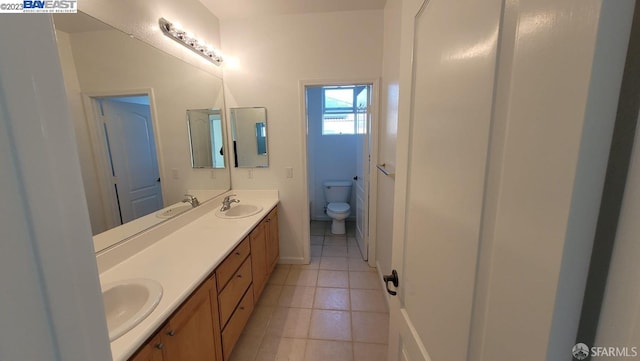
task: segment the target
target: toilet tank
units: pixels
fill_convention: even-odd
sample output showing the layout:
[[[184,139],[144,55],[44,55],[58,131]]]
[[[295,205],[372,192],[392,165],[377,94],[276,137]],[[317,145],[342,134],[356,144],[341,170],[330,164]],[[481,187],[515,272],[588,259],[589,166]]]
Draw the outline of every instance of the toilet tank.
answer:
[[[327,181],[323,182],[323,187],[324,191],[325,199],[327,203],[337,202],[348,203],[350,199],[352,185],[352,181],[346,181]]]

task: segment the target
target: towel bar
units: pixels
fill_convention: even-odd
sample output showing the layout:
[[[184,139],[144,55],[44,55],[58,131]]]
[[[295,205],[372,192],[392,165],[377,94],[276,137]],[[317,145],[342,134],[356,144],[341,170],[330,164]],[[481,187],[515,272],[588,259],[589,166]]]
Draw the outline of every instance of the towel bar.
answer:
[[[385,163],[380,164],[376,165],[377,169],[383,173],[383,174],[392,178],[395,178],[395,173],[392,172],[387,169]]]

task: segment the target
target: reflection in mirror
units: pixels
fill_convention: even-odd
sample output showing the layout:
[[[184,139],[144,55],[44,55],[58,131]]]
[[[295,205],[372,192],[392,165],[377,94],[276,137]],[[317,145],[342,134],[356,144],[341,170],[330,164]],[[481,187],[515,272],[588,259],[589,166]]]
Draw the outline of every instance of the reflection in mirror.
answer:
[[[223,163],[208,169],[192,168],[188,128],[186,122],[175,121],[184,117],[186,109],[224,108],[222,79],[155,48],[83,13],[76,14],[54,14],[57,41],[70,110],[74,123],[86,199],[94,235],[94,245],[97,252],[118,243],[167,219],[190,210],[195,202],[184,194],[191,194],[203,202],[230,189],[230,173]]]
[[[257,167],[264,168],[268,166],[267,116],[265,107],[246,107],[244,108],[231,108],[231,124],[234,152],[234,162],[235,167],[246,167],[250,168]]]
[[[225,168],[224,155],[224,123],[222,117],[222,113],[220,109],[195,109],[191,110],[187,110],[187,117],[191,150],[192,168]]]
[[[159,210],[163,208],[162,192],[156,150],[153,120],[150,109],[148,94],[141,95],[91,98],[95,116],[91,117],[95,123],[95,129],[101,129],[101,137],[95,142],[99,144],[95,149],[101,164],[104,179],[112,179],[113,187],[108,187],[107,199],[111,200],[111,207],[112,217],[123,223],[128,222]]]

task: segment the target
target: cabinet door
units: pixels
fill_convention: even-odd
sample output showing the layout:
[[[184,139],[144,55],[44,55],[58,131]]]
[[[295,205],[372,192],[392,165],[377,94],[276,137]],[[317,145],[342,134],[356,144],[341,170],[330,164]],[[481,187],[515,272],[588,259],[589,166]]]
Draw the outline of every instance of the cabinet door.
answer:
[[[228,360],[231,353],[240,337],[242,331],[246,325],[253,310],[255,301],[253,297],[253,290],[250,288],[245,294],[226,326],[222,332],[222,340],[224,360]]]
[[[165,347],[162,343],[159,335],[157,335],[147,343],[137,354],[132,357],[129,361],[163,361],[162,349]]]
[[[222,361],[223,359],[222,351],[221,328],[219,314],[218,293],[217,282],[217,277],[215,274],[212,278],[212,286],[209,292],[211,302],[210,306],[211,310],[213,326],[214,340],[216,355],[212,360]],[[247,240],[247,245],[250,242]]]
[[[272,272],[276,265],[279,257],[279,238],[278,217],[277,208],[274,208],[268,216],[266,220],[267,224],[267,248],[266,253],[267,257],[268,273]]]
[[[211,361],[217,359],[214,341],[214,331],[212,319],[211,302],[210,292],[214,285],[215,280],[213,278],[206,281],[181,307],[169,321],[162,331],[161,338],[163,345],[164,361]]]
[[[267,267],[266,250],[266,224],[263,220],[250,234],[251,250],[252,274],[253,278],[254,300],[258,299],[266,283],[268,271]]]

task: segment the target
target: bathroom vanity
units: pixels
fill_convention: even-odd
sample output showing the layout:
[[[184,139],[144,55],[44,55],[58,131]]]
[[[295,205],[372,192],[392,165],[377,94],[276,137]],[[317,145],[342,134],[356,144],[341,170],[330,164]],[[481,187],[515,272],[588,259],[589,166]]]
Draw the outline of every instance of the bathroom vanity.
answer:
[[[200,206],[205,208],[180,215],[161,226],[167,234],[156,240],[144,239],[144,235],[128,242],[139,242],[145,248],[124,252],[113,249],[98,257],[99,264],[107,269],[101,270],[100,278],[103,285],[121,280],[140,278],[152,279],[162,285],[163,295],[156,308],[136,326],[110,343],[114,360],[131,360],[135,361],[212,360],[222,361],[228,359],[262,292],[269,276],[276,266],[279,255],[277,191],[234,191],[243,204],[251,204],[261,207],[261,211],[251,216],[228,219],[219,216],[220,201],[225,194]],[[120,261],[100,258],[120,257]]]

